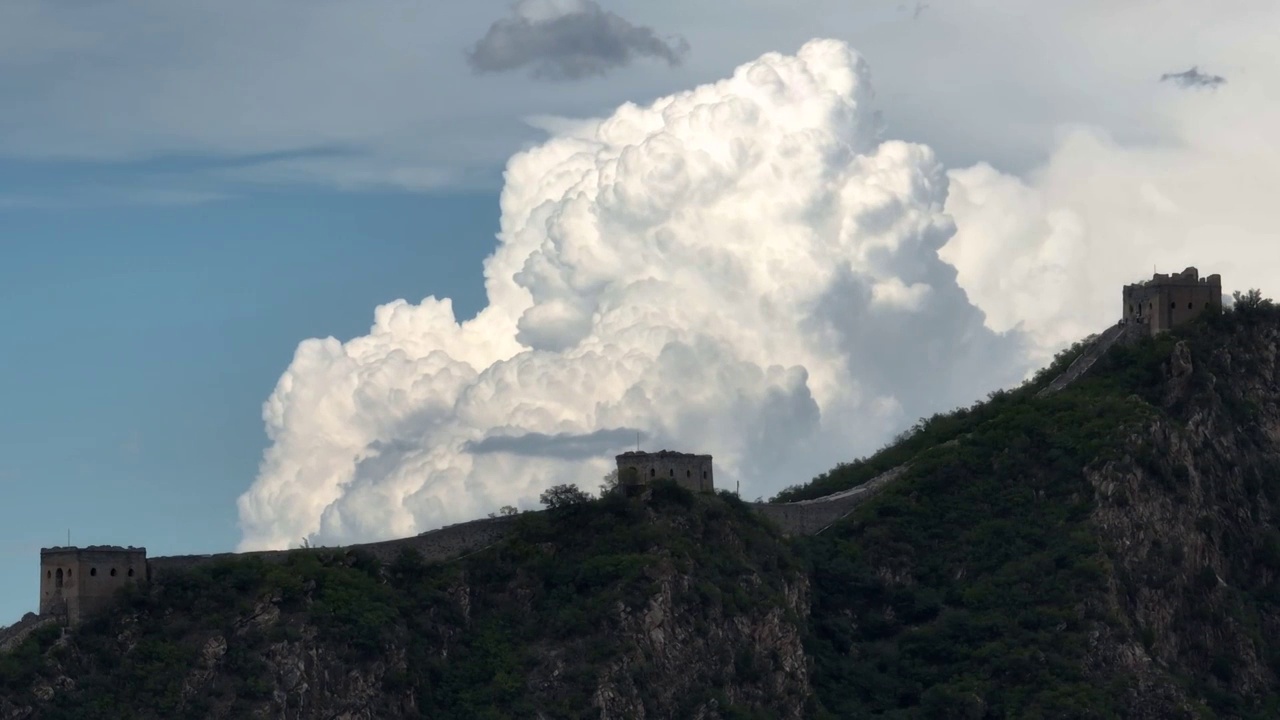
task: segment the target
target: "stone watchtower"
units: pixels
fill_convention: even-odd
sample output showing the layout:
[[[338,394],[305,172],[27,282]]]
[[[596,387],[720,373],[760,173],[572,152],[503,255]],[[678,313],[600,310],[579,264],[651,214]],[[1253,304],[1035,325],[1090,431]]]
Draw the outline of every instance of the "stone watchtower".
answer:
[[[1200,279],[1196,267],[1189,267],[1177,275],[1154,274],[1152,279],[1141,283],[1125,285],[1123,289],[1123,317],[1126,324],[1146,324],[1154,334],[1167,330],[1193,319],[1205,311],[1220,312],[1222,308],[1221,275],[1215,274]]]
[[[663,450],[656,452],[630,451],[616,456],[619,484],[643,484],[660,479],[674,480],[680,485],[696,492],[709,492],[714,490],[713,481],[712,456]]]
[[[39,615],[64,615],[69,624],[78,624],[82,619],[106,606],[111,600],[116,591],[128,584],[145,580],[147,576],[146,549],[142,548],[110,546],[92,546],[84,548],[68,547],[41,548],[41,590]]]

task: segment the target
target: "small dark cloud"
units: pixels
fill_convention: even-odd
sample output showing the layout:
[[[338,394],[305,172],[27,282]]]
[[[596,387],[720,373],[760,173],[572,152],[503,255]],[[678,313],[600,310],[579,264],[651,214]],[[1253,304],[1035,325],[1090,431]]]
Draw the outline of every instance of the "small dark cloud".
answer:
[[[580,0],[567,10],[554,14],[533,15],[529,0],[515,4],[513,15],[494,22],[486,33],[467,54],[468,64],[477,72],[504,72],[527,67],[533,77],[552,80],[571,80],[604,75],[610,70],[625,66],[638,57],[660,58],[672,66],[679,65],[688,51],[688,43],[681,38],[663,39],[651,28],[635,25],[614,13],[603,9],[593,0]]]
[[[899,4],[897,9],[901,12],[904,12],[910,9],[912,18],[914,20],[919,20],[923,13],[931,6],[927,3],[921,2],[916,2],[912,8],[904,4]]]
[[[516,436],[507,435],[489,436],[477,442],[467,443],[463,450],[475,454],[500,453],[538,457],[546,457],[569,460],[578,460],[605,455],[615,451],[631,448],[637,441],[637,431],[633,429],[619,428],[596,431],[588,434],[559,433],[554,435],[539,433],[528,433]],[[639,437],[642,441],[646,436],[641,432]]]
[[[1184,88],[1213,88],[1226,83],[1226,79],[1222,76],[1203,73],[1194,65],[1188,70],[1178,73],[1165,73],[1160,77],[1160,82],[1173,82]]]

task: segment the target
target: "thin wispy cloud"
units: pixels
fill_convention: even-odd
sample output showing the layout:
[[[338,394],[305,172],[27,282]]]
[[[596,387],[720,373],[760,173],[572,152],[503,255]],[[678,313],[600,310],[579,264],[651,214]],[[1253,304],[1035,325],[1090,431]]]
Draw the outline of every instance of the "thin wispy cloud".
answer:
[[[229,194],[211,191],[140,187],[136,188],[107,188],[75,189],[62,192],[0,194],[0,210],[71,210],[128,206],[177,206],[200,205],[230,198]]]
[[[662,38],[654,29],[634,24],[613,12],[605,10],[593,0],[522,0],[512,7],[512,14],[493,23],[486,34],[467,52],[467,60],[472,69],[479,73],[504,72],[528,68],[532,77],[551,80],[572,80],[604,75],[612,70],[626,66],[639,58],[659,59],[672,66],[679,65],[688,51],[688,43],[681,38]]]
[[[647,435],[629,427],[596,431],[584,434],[562,433],[550,434],[531,432],[518,435],[492,435],[477,442],[467,443],[464,450],[473,454],[500,453],[534,457],[543,457],[572,460],[596,457],[633,446],[638,439],[643,440]]]

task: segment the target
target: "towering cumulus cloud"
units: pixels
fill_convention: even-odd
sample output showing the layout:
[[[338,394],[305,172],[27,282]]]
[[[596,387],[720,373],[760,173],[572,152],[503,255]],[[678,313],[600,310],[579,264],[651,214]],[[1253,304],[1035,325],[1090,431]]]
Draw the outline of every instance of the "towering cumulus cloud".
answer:
[[[949,178],[928,147],[880,139],[866,66],[844,43],[824,40],[807,43],[794,57],[771,53],[738,68],[730,78],[641,106],[629,105],[512,158],[506,172],[499,246],[484,266],[488,306],[473,319],[458,323],[446,298],[380,306],[369,334],[344,343],[331,338],[304,341],[264,409],[271,444],[254,485],[239,499],[244,549],[283,547],[305,536],[324,544],[411,534],[488,513],[503,504],[533,505],[541,489],[565,481],[593,489],[615,453],[642,434],[646,446],[715,453],[720,483],[741,482],[744,497],[768,493],[864,452],[922,414],[968,402],[1023,373],[1021,335],[995,335],[956,284],[955,270],[937,257],[955,230],[944,211]]]

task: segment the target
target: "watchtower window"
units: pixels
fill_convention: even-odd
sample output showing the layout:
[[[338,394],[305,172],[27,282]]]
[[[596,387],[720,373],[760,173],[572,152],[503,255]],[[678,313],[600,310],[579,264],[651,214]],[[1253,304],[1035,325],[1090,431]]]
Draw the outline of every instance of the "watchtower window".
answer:
[[[1204,306],[1204,309],[1210,309],[1211,305],[1211,303],[1210,302],[1206,302]]]
[[[673,478],[675,477],[674,468],[670,468],[672,469],[669,469],[669,476]]]
[[[1187,306],[1189,310],[1192,309],[1193,309],[1193,304],[1192,302],[1188,302]]]
[[[706,471],[704,470],[702,473],[702,477],[703,479],[707,479],[708,475]]]
[[[91,568],[90,575],[92,576],[96,576],[96,568]]]
[[[1176,308],[1176,302],[1171,301],[1169,306],[1171,310]]]
[[[691,470],[686,470],[686,477],[689,478],[691,477]]]
[[[128,568],[127,574],[130,578],[134,576],[134,569],[130,568],[129,570]]]
[[[118,574],[115,568],[111,568],[109,572],[110,576],[114,577]]]
[[[655,477],[656,473],[656,469],[652,468],[650,470],[650,475],[651,477]]]
[[[60,567],[56,572],[55,585],[57,589],[61,589],[63,586],[63,571]]]
[[[53,577],[52,576],[52,571],[47,571],[46,573],[46,577],[49,578]]]

